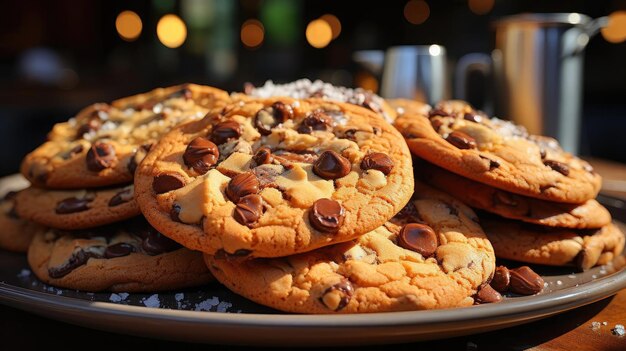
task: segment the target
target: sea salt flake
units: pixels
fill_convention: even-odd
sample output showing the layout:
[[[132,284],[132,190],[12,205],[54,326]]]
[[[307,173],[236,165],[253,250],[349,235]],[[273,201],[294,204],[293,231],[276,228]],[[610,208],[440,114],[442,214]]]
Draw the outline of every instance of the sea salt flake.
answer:
[[[227,312],[228,309],[232,307],[232,304],[228,302],[222,301],[217,305],[216,310],[218,312]]]
[[[611,330],[613,335],[620,336],[620,337],[625,335],[626,333],[626,331],[623,325],[619,324],[616,324],[614,328]]]
[[[125,300],[129,295],[128,293],[122,293],[116,294],[118,293],[114,293],[110,296],[109,300],[113,302],[120,302]]]
[[[180,301],[184,299],[184,293],[176,293],[175,295],[175,299],[176,301]]]
[[[591,323],[592,329],[595,330],[599,329],[601,327],[601,323],[599,322],[595,322],[595,321]]]
[[[556,284],[560,286],[561,285],[564,283],[560,280],[558,280],[557,279]]]
[[[142,302],[146,307],[153,308],[159,308],[160,306],[160,302],[158,294],[153,294]]]
[[[31,271],[28,269],[22,269],[18,275],[16,276],[19,278],[26,278],[30,276],[31,275]]]
[[[218,298],[214,296],[214,297],[205,300],[195,305],[194,311],[210,311],[212,307],[217,306],[220,302]]]

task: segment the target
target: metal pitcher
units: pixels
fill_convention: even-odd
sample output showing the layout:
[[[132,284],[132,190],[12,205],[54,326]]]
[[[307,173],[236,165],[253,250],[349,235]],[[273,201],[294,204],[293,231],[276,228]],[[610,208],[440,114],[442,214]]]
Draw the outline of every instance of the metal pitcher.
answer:
[[[507,17],[495,22],[496,36],[496,48],[490,56],[483,54],[470,54],[460,59],[457,65],[455,94],[457,98],[466,99],[466,82],[467,72],[476,69],[489,74],[493,79],[493,100],[486,105],[488,110],[491,106],[497,116],[510,119],[526,127],[530,133],[547,135],[557,138],[565,149],[576,154],[579,146],[579,133],[582,102],[583,52],[592,36],[608,23],[608,18],[604,17],[591,20],[588,16],[576,13],[556,13],[554,14],[524,14]]]

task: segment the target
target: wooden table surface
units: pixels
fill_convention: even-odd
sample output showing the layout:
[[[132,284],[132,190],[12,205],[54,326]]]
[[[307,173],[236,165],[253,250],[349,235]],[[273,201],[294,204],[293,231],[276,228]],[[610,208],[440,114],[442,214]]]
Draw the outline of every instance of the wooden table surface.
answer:
[[[616,336],[611,333],[616,324],[626,325],[626,288],[614,296],[595,303],[535,322],[497,331],[449,339],[392,346],[379,346],[374,349],[389,350],[429,350],[433,351],[448,350],[540,350],[584,351],[626,350],[626,336]],[[88,351],[104,349],[109,350],[115,347],[133,348],[137,347],[153,350],[248,350],[248,347],[188,344],[135,337],[98,331],[75,326],[29,314],[0,304],[0,350],[20,350],[81,348]],[[626,200],[626,165],[598,160],[590,160],[610,188],[602,191]],[[592,328],[592,322],[600,322],[600,328]],[[347,349],[343,347],[337,350]]]

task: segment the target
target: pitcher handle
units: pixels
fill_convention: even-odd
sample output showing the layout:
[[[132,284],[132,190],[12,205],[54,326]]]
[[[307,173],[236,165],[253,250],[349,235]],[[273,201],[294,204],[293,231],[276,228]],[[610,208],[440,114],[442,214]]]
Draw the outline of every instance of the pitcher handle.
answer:
[[[589,42],[591,38],[599,33],[602,28],[608,26],[609,20],[609,16],[605,16],[594,19],[586,24],[582,27],[582,31],[578,34],[573,46],[572,50],[564,50],[564,57],[577,55],[581,53],[585,49]],[[577,30],[575,29],[569,29],[572,30]]]
[[[460,99],[467,100],[468,96],[466,91],[467,85],[467,80],[470,73],[477,71],[483,74],[486,80],[489,79],[492,74],[492,69],[493,61],[490,55],[482,53],[470,53],[461,57],[457,63],[455,73],[455,98]],[[485,106],[494,106],[490,96],[484,96]]]

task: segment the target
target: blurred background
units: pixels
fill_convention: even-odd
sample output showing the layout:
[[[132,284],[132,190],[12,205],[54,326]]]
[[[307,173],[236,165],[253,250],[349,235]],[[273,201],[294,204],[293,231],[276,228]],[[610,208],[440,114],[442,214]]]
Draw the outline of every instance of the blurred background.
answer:
[[[481,0],[417,0],[357,1],[303,0],[146,0],[120,1],[22,0],[3,2],[0,12],[0,168],[0,176],[16,172],[22,157],[44,140],[46,134],[54,123],[65,120],[90,103],[109,100],[163,86],[187,82],[213,85],[229,91],[241,91],[245,82],[261,85],[268,79],[285,82],[300,78],[321,79],[340,85],[365,88],[377,92],[380,87],[380,75],[353,61],[353,52],[360,50],[383,50],[396,45],[441,45],[445,48],[447,64],[452,70],[460,57],[473,52],[490,53],[495,44],[494,20],[505,16],[527,12],[577,12],[593,17],[610,16],[609,26],[598,36],[591,39],[585,51],[580,154],[626,163],[626,19],[626,0],[563,1]],[[479,92],[488,88],[480,77],[469,78],[470,89]],[[469,94],[468,98],[479,107],[483,101],[479,94]],[[449,75],[449,91],[454,95],[454,80]]]

